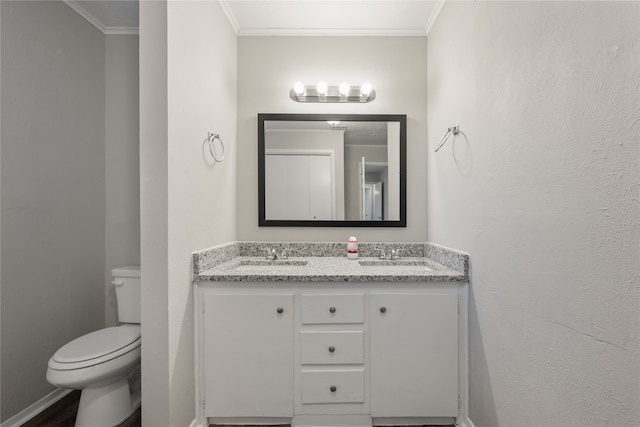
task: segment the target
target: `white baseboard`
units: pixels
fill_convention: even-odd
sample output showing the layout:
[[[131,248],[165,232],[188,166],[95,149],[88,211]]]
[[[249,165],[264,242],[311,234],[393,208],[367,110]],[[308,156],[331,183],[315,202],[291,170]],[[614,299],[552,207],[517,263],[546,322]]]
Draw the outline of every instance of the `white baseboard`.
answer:
[[[37,401],[10,418],[0,424],[0,427],[18,427],[25,423],[73,391],[69,389],[64,389],[58,388]]]
[[[459,420],[458,427],[475,427],[475,425],[470,419],[468,416],[462,416],[464,417],[459,417]]]
[[[475,427],[474,423],[466,416],[462,417],[458,417],[458,427]],[[190,423],[189,427],[202,427],[198,422],[196,418]],[[3,423],[0,427],[5,427]]]

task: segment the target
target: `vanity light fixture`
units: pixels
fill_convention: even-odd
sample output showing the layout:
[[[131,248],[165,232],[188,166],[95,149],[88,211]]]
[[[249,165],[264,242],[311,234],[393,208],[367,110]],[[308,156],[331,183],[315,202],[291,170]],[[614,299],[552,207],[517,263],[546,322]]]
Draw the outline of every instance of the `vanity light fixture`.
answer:
[[[348,96],[348,95],[350,91],[350,87],[348,83],[344,82],[342,82],[339,86],[339,92],[341,96]]]
[[[327,92],[328,87],[326,83],[321,81],[317,83],[316,88],[317,92],[319,96],[324,96],[328,93]]]
[[[370,102],[375,99],[376,93],[370,83],[366,82],[359,86],[352,86],[345,82],[338,85],[328,85],[322,81],[314,85],[306,85],[297,81],[290,91],[290,98],[297,102],[334,103],[365,103]]]
[[[362,84],[360,92],[361,92],[361,96],[365,96],[365,97],[370,95],[373,89],[372,88],[371,84],[367,82],[366,82]]]
[[[301,82],[297,82],[294,84],[293,91],[299,96],[301,96],[305,94],[305,87],[303,83]]]

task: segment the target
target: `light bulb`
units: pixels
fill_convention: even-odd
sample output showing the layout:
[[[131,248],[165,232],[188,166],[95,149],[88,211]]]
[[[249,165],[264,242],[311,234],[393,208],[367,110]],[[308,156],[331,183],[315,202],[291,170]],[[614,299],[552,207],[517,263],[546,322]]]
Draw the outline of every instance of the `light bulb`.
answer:
[[[340,95],[345,96],[346,96],[349,94],[350,88],[349,84],[345,82],[342,82],[339,87],[339,89]]]
[[[304,94],[305,92],[305,87],[303,83],[298,81],[298,82],[295,83],[293,88],[295,93],[300,96]]]
[[[370,83],[366,82],[361,85],[361,94],[364,96],[368,96],[371,92],[372,91],[372,87]]]
[[[327,91],[327,85],[326,83],[321,81],[317,83],[317,87],[316,88],[319,95],[326,95]]]

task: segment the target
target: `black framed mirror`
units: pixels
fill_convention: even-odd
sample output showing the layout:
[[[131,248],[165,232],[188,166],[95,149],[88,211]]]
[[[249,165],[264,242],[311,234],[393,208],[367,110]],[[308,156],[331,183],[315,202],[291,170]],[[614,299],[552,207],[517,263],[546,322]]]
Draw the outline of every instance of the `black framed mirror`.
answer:
[[[307,114],[258,114],[258,184],[259,226],[334,227],[406,227],[406,115]]]

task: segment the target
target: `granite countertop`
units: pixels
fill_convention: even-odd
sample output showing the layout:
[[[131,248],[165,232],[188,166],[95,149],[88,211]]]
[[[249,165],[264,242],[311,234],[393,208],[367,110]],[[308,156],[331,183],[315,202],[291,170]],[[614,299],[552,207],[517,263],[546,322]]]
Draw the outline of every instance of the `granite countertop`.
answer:
[[[432,255],[432,257],[424,256],[411,256],[403,257],[399,260],[381,260],[377,257],[367,256],[354,260],[329,252],[322,253],[322,256],[292,256],[287,259],[281,259],[270,261],[263,256],[257,256],[256,250],[229,246],[224,246],[225,254],[214,261],[207,259],[215,256],[211,250],[194,253],[194,268],[193,281],[256,282],[434,282],[462,282],[468,280],[468,255],[442,247],[428,248],[425,254],[424,248],[406,248],[409,255]]]

